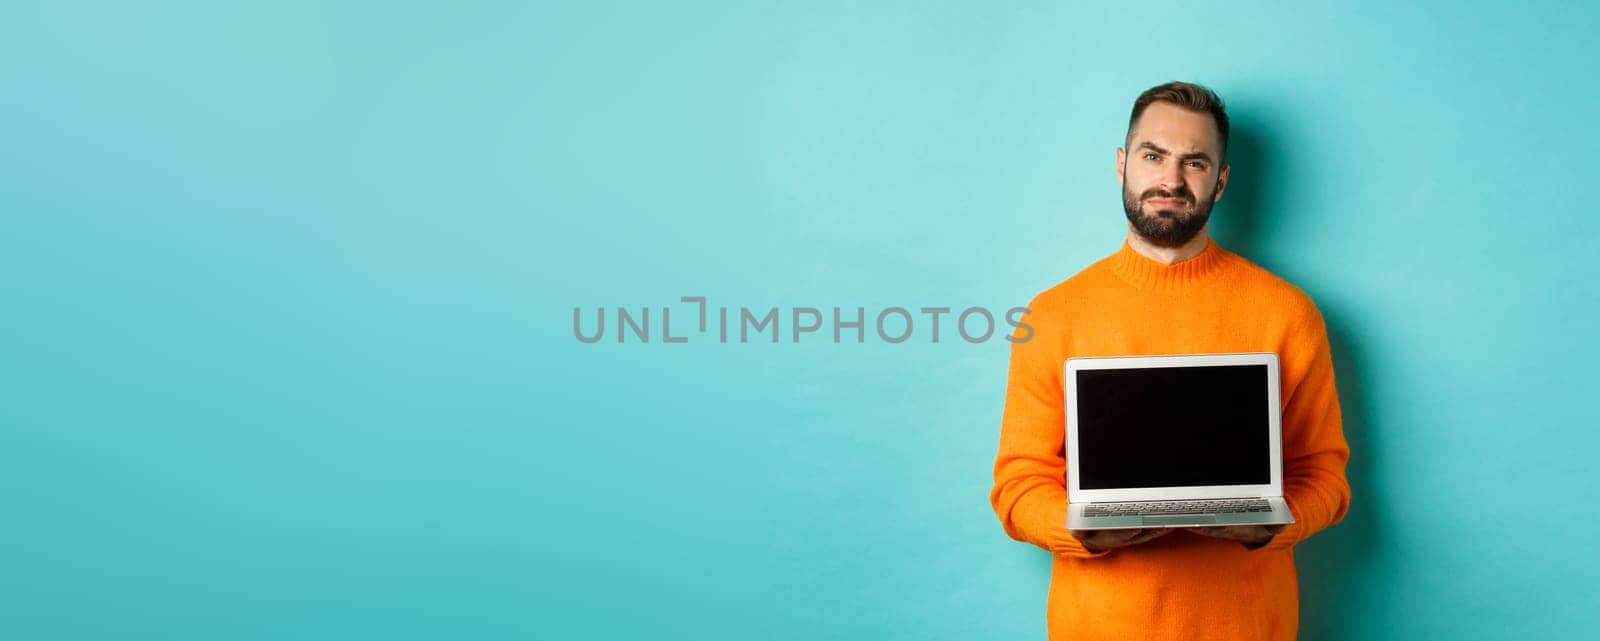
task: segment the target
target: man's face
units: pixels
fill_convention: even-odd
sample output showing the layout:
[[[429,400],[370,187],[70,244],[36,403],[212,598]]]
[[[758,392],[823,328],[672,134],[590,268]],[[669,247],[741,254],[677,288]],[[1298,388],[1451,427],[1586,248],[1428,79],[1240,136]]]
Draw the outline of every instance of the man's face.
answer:
[[[1127,150],[1117,149],[1117,174],[1122,186],[1125,214],[1137,233],[1152,244],[1163,247],[1178,247],[1190,241],[1206,225],[1211,210],[1225,189],[1229,168],[1221,165],[1221,146],[1212,116],[1203,112],[1192,112],[1167,102],[1154,102],[1145,109],[1130,133]]]

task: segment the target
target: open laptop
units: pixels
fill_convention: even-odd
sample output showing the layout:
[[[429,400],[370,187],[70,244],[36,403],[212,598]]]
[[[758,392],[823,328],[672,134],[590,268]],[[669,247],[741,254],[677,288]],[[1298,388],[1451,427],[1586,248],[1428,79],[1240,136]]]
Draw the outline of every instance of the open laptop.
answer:
[[[1066,449],[1069,503],[1066,527],[1077,530],[1293,523],[1294,519],[1282,496],[1281,427],[1279,361],[1274,353],[1218,354],[1072,358],[1065,362]]]

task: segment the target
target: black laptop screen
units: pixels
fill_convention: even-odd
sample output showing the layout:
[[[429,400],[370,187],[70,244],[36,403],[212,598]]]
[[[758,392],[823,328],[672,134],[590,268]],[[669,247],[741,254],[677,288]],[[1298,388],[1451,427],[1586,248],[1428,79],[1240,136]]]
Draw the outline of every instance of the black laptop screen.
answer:
[[[1266,365],[1233,365],[1225,366],[1084,370],[1077,371],[1079,478],[1082,489],[1099,489],[1268,484],[1270,480],[1270,448]]]

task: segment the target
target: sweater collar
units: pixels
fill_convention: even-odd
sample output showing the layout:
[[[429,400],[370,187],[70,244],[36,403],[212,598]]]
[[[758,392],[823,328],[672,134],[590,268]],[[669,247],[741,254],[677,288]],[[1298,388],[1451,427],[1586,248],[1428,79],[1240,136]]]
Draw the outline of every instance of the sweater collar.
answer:
[[[1206,247],[1200,254],[1171,265],[1167,265],[1148,258],[1135,251],[1125,239],[1120,249],[1108,258],[1110,266],[1116,274],[1131,284],[1141,288],[1164,290],[1196,284],[1215,276],[1228,265],[1230,253],[1218,246],[1214,239],[1208,238]]]

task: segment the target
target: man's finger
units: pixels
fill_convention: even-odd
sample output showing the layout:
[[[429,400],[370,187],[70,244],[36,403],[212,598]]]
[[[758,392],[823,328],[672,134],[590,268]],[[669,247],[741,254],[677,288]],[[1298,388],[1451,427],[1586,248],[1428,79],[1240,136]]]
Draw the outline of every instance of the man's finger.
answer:
[[[1092,537],[1103,546],[1114,546],[1122,544],[1136,534],[1136,531],[1130,530],[1116,529],[1118,530],[1103,530],[1092,533]]]
[[[1117,529],[1101,531],[1102,539],[1106,546],[1119,546],[1128,545],[1135,541],[1142,531],[1139,529]]]
[[[1143,530],[1128,540],[1127,544],[1135,544],[1145,542],[1162,536],[1170,532],[1171,528],[1156,528]]]

